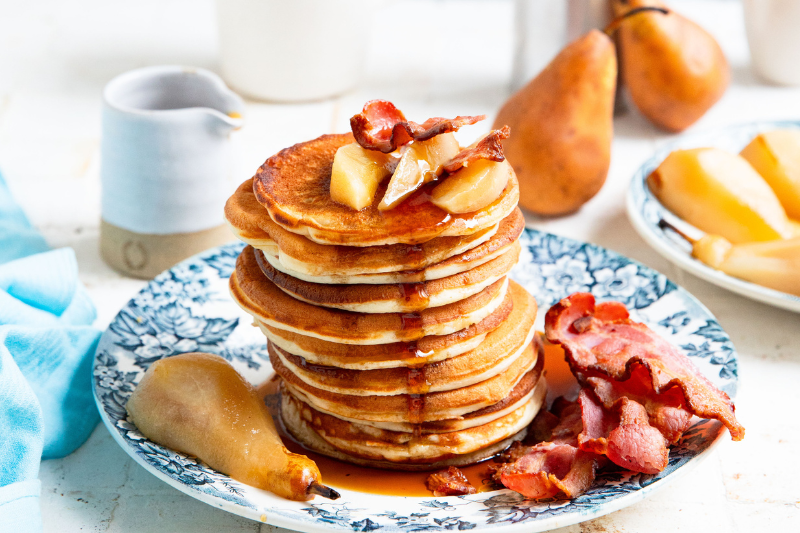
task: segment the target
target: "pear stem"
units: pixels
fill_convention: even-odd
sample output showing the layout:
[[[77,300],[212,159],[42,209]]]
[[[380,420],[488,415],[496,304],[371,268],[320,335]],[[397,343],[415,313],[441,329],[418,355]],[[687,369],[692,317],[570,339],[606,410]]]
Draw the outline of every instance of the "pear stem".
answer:
[[[340,494],[333,489],[327,486],[321,484],[317,482],[312,482],[307,489],[307,494],[313,494],[321,496],[328,499],[335,500],[340,498]]]
[[[644,6],[635,8],[616,18],[604,29],[604,33],[611,36],[618,30],[624,20],[634,15],[644,12],[658,12],[665,15],[670,13],[669,9],[653,6]]]
[[[698,240],[692,238],[669,222],[664,219],[660,219],[658,225],[660,229],[665,230],[670,230],[677,234],[691,244],[695,244]]]

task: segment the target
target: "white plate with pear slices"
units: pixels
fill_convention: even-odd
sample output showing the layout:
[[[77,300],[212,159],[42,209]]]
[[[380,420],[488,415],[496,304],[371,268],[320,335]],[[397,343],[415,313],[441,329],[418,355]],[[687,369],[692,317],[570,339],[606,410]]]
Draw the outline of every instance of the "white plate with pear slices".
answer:
[[[693,239],[701,238],[704,233],[672,213],[653,195],[647,184],[647,178],[673,150],[706,147],[716,147],[737,154],[760,133],[774,130],[789,129],[800,130],[800,121],[761,121],[686,135],[662,147],[637,170],[630,184],[627,195],[627,209],[629,218],[635,229],[646,242],[667,259],[683,269],[707,281],[752,299],[795,312],[800,312],[800,296],[765,287],[724,273],[693,257],[691,244],[681,233]]]

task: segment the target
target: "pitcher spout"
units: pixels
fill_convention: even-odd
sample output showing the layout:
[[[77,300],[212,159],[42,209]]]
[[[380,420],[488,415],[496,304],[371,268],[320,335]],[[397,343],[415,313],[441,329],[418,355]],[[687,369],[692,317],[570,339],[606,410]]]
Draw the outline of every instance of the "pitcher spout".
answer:
[[[155,66],[135,70],[121,75],[110,82],[105,89],[104,98],[110,108],[123,113],[153,117],[157,116],[196,115],[200,114],[207,118],[214,127],[222,133],[229,132],[242,126],[245,106],[243,99],[228,88],[219,76],[209,71],[199,68],[176,66]]]

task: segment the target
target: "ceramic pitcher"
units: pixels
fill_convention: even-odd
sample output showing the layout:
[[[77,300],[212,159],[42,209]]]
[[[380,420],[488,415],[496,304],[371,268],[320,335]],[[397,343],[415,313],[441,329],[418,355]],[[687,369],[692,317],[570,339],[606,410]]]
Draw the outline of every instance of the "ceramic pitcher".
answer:
[[[174,66],[157,66],[130,71],[113,79],[105,88],[102,124],[101,174],[102,188],[101,251],[104,260],[115,269],[134,277],[150,278],[184,258],[232,239],[223,218],[224,204],[232,189],[231,171],[233,167],[230,140],[230,132],[242,126],[243,100],[230,90],[218,76],[203,69]]]

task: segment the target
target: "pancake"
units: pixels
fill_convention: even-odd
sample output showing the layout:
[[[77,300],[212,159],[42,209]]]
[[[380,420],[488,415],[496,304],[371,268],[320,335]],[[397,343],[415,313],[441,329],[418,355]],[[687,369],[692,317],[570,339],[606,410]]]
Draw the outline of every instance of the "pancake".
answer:
[[[248,246],[239,255],[229,285],[233,299],[246,311],[267,325],[324,340],[347,344],[382,344],[417,340],[428,335],[446,335],[461,330],[479,322],[488,316],[503,303],[508,283],[507,278],[502,278],[478,293],[463,300],[443,306],[423,310],[417,313],[399,313],[367,314],[320,307],[300,301],[286,294],[265,277],[258,266],[253,248]]]
[[[421,360],[433,363],[463,354],[478,347],[490,332],[501,326],[519,328],[526,328],[528,322],[532,323],[537,313],[536,301],[525,289],[513,281],[509,281],[509,287],[502,305],[481,322],[449,335],[439,336],[427,336],[413,342],[375,345],[354,345],[329,342],[275,328],[256,321],[269,341],[289,353],[304,358],[308,363],[354,370],[372,370],[384,368],[404,368],[410,366],[418,366]]]
[[[366,247],[318,244],[300,235],[287,231],[272,221],[268,213],[256,199],[253,190],[253,179],[241,184],[225,205],[225,217],[236,236],[246,243],[273,254],[277,251],[281,265],[290,270],[310,276],[349,275],[376,275],[380,273],[404,271],[417,271],[442,262],[474,248],[490,240],[498,230],[498,226],[492,226],[465,236],[440,237],[415,245],[400,244]],[[525,223],[518,208],[512,211],[515,227]]]
[[[457,389],[425,394],[405,394],[390,396],[361,396],[329,392],[309,385],[299,378],[277,358],[271,358],[272,367],[281,377],[292,394],[318,410],[343,418],[382,422],[399,422],[418,423],[455,418],[500,402],[522,379],[532,388],[538,378],[538,372],[534,366],[539,358],[532,345],[528,345],[507,370],[491,378],[473,385]]]
[[[310,450],[344,462],[379,469],[410,471],[424,471],[437,470],[451,466],[463,466],[478,463],[501,453],[515,442],[524,439],[527,434],[527,428],[510,437],[490,446],[485,447],[468,454],[454,456],[441,460],[430,460],[424,463],[398,462],[367,459],[348,454],[336,448],[323,439],[319,434],[309,427],[301,417],[287,410],[287,412],[281,412],[284,419],[284,425],[291,436],[302,445]]]
[[[542,387],[535,396],[524,402],[516,409],[481,425],[451,432],[420,435],[410,433],[381,430],[355,423],[344,421],[316,410],[285,391],[282,392],[281,415],[284,424],[288,431],[303,444],[315,451],[346,461],[361,464],[369,464],[361,461],[392,463],[390,467],[404,469],[408,466],[425,466],[435,468],[445,461],[452,461],[448,464],[469,464],[494,455],[510,444],[507,440],[523,433],[542,406],[546,388]]]
[[[328,366],[311,364],[304,358],[285,351],[269,342],[270,358],[276,357],[296,376],[311,386],[334,393],[358,395],[384,395],[415,394],[444,391],[471,385],[488,379],[507,369],[531,342],[534,334],[533,324],[535,315],[515,312],[498,328],[488,334],[483,342],[474,349],[464,354],[437,362],[427,362],[425,357],[418,357],[418,365],[405,367],[367,370],[344,369]]]
[[[414,366],[418,365],[422,357],[429,363],[439,361],[465,353],[475,348],[484,340],[487,333],[500,326],[510,315],[516,305],[523,305],[519,292],[525,290],[509,280],[509,288],[501,305],[487,317],[479,322],[449,335],[427,336],[416,341],[371,345],[355,345],[330,342],[276,328],[259,321],[255,321],[270,342],[290,353],[301,356],[310,363],[348,369],[361,370]],[[535,301],[528,296],[529,300],[535,305]],[[515,305],[513,298],[518,298]]]
[[[379,186],[372,204],[359,211],[333,201],[329,192],[332,163],[337,149],[354,141],[352,134],[327,135],[286,148],[268,159],[258,170],[254,178],[254,192],[257,199],[267,210],[273,221],[288,231],[302,235],[320,244],[338,244],[350,246],[370,246],[423,243],[437,237],[468,235],[493,226],[512,212],[516,207],[519,196],[518,182],[513,173],[500,197],[490,205],[476,212],[451,215],[429,202],[429,192],[437,183],[432,182],[422,187],[395,209],[380,212],[377,208],[385,192],[388,180]]]
[[[389,396],[403,394],[419,394],[451,390],[471,385],[487,380],[508,369],[522,354],[526,346],[530,343],[533,333],[532,328],[525,344],[521,343],[510,351],[503,351],[493,343],[488,347],[483,347],[489,339],[473,350],[457,357],[438,362],[415,367],[359,371],[309,364],[301,357],[292,355],[269,343],[268,348],[271,360],[275,357],[296,376],[309,385],[330,392],[363,396]]]
[[[364,426],[399,432],[412,433],[419,435],[441,433],[466,429],[482,425],[507,414],[519,408],[526,402],[541,396],[542,400],[546,394],[546,382],[540,374],[529,380],[521,380],[503,400],[487,407],[456,418],[422,423],[418,424],[394,422],[381,422],[352,419],[325,413],[340,419]]]
[[[298,270],[295,258],[286,263],[287,257],[275,242],[265,241],[259,246],[253,246],[263,252],[265,258],[273,268],[287,275],[309,282],[328,284],[364,284],[415,283],[439,279],[470,270],[494,259],[507,251],[516,243],[524,228],[524,218],[519,208],[515,210],[494,228],[490,239],[470,249],[439,262],[417,270],[388,271],[389,265],[382,264],[372,273],[360,273],[356,274],[343,271],[341,265],[331,265],[329,270],[319,273],[310,264],[303,264]],[[366,251],[381,247],[360,248],[339,246],[335,248],[347,248]],[[369,260],[377,261],[376,257]]]
[[[492,260],[470,270],[440,279],[418,283],[339,285],[313,283],[295,278],[277,270],[267,261],[260,250],[254,250],[256,260],[263,274],[278,287],[290,296],[307,303],[325,307],[363,313],[398,313],[419,311],[429,308],[438,307],[456,302],[476,294],[505,276],[517,262],[520,251],[520,244],[515,242],[507,252]]]

